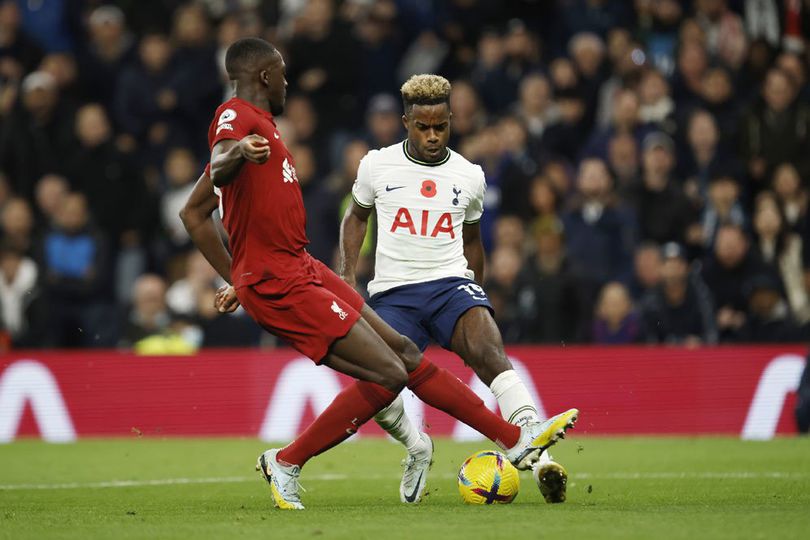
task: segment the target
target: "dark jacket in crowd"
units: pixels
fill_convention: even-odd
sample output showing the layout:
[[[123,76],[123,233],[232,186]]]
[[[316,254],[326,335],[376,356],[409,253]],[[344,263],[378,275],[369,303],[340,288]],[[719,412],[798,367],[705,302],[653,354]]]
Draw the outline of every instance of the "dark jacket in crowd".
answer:
[[[568,262],[564,260],[557,273],[549,273],[539,267],[536,258],[532,257],[526,262],[515,283],[517,310],[521,328],[519,341],[530,343],[550,343],[555,344],[576,342],[581,340],[581,301],[578,290],[578,284],[570,269]]]
[[[672,305],[667,299],[662,285],[651,291],[643,298],[641,303],[643,338],[647,343],[666,344],[681,344],[690,336],[698,337],[705,344],[717,344],[718,337],[711,294],[699,273],[692,271],[689,275],[685,297],[681,305]]]

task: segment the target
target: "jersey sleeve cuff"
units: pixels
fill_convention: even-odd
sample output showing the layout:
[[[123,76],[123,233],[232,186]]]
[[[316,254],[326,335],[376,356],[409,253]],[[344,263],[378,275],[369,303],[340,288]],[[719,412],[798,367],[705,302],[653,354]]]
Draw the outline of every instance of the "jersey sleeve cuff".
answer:
[[[232,140],[239,141],[243,137],[239,137],[236,133],[228,133],[223,135],[218,135],[210,145],[211,149],[219,143],[225,140]]]
[[[352,192],[352,198],[355,203],[359,206],[366,209],[370,209],[374,207],[374,205],[372,204],[366,204],[358,200],[356,196]]]
[[[472,220],[465,220],[464,219],[463,224],[468,225],[473,225],[479,223],[481,220],[480,216],[479,218]]]

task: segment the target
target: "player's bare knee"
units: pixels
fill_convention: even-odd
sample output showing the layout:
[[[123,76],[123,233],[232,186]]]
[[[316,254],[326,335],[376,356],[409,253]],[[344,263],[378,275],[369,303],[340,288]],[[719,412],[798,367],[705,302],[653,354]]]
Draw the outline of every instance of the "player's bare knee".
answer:
[[[503,348],[494,343],[490,343],[474,348],[468,349],[468,354],[464,356],[464,361],[476,374],[485,384],[489,385],[499,373],[512,369],[511,363],[505,353]]]
[[[408,378],[408,373],[401,362],[396,362],[388,366],[381,375],[381,379],[379,384],[394,393],[398,393],[407,386]]]
[[[412,372],[418,367],[422,360],[423,356],[419,348],[412,340],[405,336],[402,336],[403,343],[400,352],[399,350],[399,355],[404,364],[405,368],[408,372]]]

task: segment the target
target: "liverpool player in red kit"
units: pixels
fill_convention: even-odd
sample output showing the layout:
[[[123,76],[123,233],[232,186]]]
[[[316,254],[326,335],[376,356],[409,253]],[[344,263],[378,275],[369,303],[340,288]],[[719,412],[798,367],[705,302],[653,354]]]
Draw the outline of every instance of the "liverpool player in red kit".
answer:
[[[305,213],[292,156],[282,141],[273,118],[282,112],[286,96],[285,61],[272,45],[262,39],[248,38],[235,42],[226,52],[226,69],[234,85],[235,96],[219,107],[209,130],[211,166],[199,180],[180,216],[198,248],[232,286],[221,292],[217,300],[221,310],[232,310],[240,303],[255,321],[314,361],[356,378],[297,439],[284,448],[267,450],[259,458],[258,467],[270,485],[275,505],[284,509],[302,509],[297,479],[306,461],[346,439],[377,412],[388,405],[406,385],[426,403],[444,411],[478,430],[499,445],[516,464],[534,452],[554,444],[576,420],[576,411],[519,428],[488,410],[477,396],[454,376],[423,358],[417,346],[396,332],[372,311],[349,285],[306,252]],[[217,194],[232,256],[226,251],[209,218],[217,204]]]

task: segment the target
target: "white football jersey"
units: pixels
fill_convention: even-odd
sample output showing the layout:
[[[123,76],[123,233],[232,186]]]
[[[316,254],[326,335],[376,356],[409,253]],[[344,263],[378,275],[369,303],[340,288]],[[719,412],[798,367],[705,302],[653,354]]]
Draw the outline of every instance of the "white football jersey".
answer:
[[[371,296],[394,287],[450,277],[474,278],[463,253],[462,225],[475,223],[481,220],[486,183],[483,170],[449,148],[446,158],[436,163],[422,162],[411,156],[404,142],[378,150],[372,150],[361,161],[352,192],[355,203],[365,208],[377,207],[377,239],[375,276],[368,288]]]

